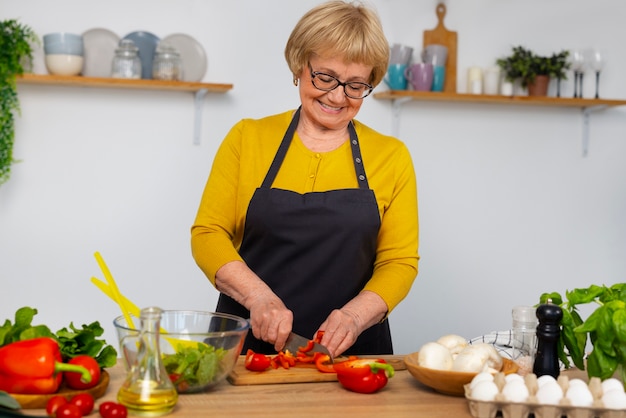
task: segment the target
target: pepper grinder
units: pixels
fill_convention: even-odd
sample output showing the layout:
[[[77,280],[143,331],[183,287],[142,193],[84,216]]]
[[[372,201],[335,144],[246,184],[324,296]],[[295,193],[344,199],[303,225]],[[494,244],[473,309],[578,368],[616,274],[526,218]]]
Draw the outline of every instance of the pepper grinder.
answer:
[[[559,376],[560,370],[558,354],[558,343],[560,335],[560,322],[563,316],[562,309],[557,305],[552,303],[551,299],[548,299],[547,303],[541,305],[537,308],[536,315],[539,322],[536,333],[537,339],[537,350],[534,363],[533,372],[537,377],[544,375],[550,375],[556,379]]]

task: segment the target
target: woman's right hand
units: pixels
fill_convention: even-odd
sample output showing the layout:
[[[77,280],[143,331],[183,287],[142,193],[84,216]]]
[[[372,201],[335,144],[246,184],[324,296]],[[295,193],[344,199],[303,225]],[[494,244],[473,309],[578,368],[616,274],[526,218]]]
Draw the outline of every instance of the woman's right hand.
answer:
[[[293,314],[276,295],[272,293],[271,295],[262,295],[255,298],[249,306],[250,316],[250,324],[254,337],[274,345],[275,350],[278,352],[283,349],[290,333],[292,329],[293,321]]]
[[[250,311],[250,324],[254,338],[273,344],[277,352],[283,349],[293,325],[293,314],[267,284],[260,279],[246,264],[240,261],[232,261],[221,267],[216,274],[215,283],[218,290],[231,297]]]

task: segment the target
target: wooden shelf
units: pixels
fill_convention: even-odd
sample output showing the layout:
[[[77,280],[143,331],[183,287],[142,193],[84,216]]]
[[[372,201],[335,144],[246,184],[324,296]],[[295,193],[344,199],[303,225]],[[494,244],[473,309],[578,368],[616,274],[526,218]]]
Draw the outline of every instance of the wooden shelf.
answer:
[[[193,144],[200,145],[201,121],[202,109],[206,93],[225,93],[233,88],[233,84],[224,84],[193,82],[172,81],[166,80],[138,79],[103,78],[76,76],[43,75],[35,74],[24,74],[17,78],[17,82],[22,84],[77,87],[112,88],[116,89],[139,90],[153,90],[190,92],[194,93],[194,109],[195,113],[194,122],[194,131]]]
[[[464,94],[439,92],[397,91],[393,90],[373,94],[375,98],[380,99],[396,100],[401,99],[419,101],[469,102],[474,103],[497,104],[538,106],[586,108],[599,106],[604,107],[622,106],[626,104],[626,100],[606,99],[595,99],[552,97],[518,96],[484,95]]]
[[[552,97],[522,96],[480,95],[443,92],[430,92],[395,90],[374,93],[374,98],[384,100],[392,100],[393,121],[392,132],[395,137],[399,136],[399,116],[402,105],[407,102],[414,101],[447,102],[488,104],[519,105],[542,107],[564,107],[581,109],[583,117],[582,152],[583,156],[588,155],[589,139],[589,117],[591,112],[617,106],[626,106],[626,100],[610,99],[595,99]]]
[[[17,79],[17,83],[43,85],[56,85],[86,87],[127,89],[154,90],[186,91],[191,92],[196,92],[202,90],[213,93],[224,93],[233,88],[233,84],[223,84],[192,82],[173,81],[165,80],[139,79],[99,78],[92,77],[74,76],[41,75],[37,74],[25,74]]]

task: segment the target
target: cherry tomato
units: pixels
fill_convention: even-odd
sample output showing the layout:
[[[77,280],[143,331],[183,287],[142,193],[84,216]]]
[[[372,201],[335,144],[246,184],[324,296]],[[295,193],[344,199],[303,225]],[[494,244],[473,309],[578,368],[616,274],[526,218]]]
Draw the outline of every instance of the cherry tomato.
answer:
[[[101,370],[99,365],[93,357],[86,355],[79,355],[67,361],[70,364],[78,365],[82,366],[88,370],[92,378],[88,384],[81,381],[81,374],[76,372],[64,372],[64,375],[67,386],[73,389],[77,389],[82,390],[91,388],[95,386],[99,383],[101,375]]]
[[[57,408],[55,418],[82,418],[82,414],[78,406],[70,403],[65,403]]]
[[[67,404],[68,402],[66,398],[60,395],[57,395],[52,397],[47,401],[46,408],[46,412],[48,416],[54,417],[58,408],[62,405]]]
[[[76,405],[80,410],[83,416],[87,415],[91,413],[94,407],[94,399],[92,395],[88,393],[79,393],[71,398],[70,403]]]
[[[106,418],[109,411],[116,405],[118,405],[116,403],[111,401],[106,401],[108,402],[103,402],[99,407],[99,412],[102,417]]]
[[[99,411],[102,418],[126,418],[128,413],[126,407],[120,404],[113,402],[105,402],[99,406]]]
[[[271,358],[263,354],[255,353],[253,350],[249,349],[246,354],[245,363],[245,368],[252,371],[263,371],[267,369],[271,364]]]

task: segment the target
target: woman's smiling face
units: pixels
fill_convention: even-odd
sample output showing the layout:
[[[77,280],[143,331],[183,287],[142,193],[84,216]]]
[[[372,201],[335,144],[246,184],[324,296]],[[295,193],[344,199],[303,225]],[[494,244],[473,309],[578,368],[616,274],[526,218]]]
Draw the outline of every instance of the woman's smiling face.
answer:
[[[323,58],[314,54],[309,61],[309,66],[305,67],[300,76],[300,97],[302,105],[302,117],[309,123],[321,130],[337,130],[346,129],[347,125],[356,115],[360,109],[363,99],[352,99],[345,95],[343,86],[339,85],[331,91],[322,91],[315,87],[312,82],[311,72],[321,72],[335,77],[343,83],[350,82],[368,83],[372,69],[371,66],[358,63],[350,63],[338,58]]]

